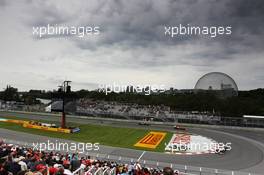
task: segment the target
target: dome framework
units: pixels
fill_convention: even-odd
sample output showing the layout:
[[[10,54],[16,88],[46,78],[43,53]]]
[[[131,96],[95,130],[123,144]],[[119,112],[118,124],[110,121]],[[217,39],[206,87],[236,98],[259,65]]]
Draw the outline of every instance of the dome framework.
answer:
[[[224,73],[220,72],[210,72],[212,73],[208,73],[202,76],[197,82],[194,89],[197,91],[206,91],[210,90],[211,91],[221,91],[225,93],[224,95],[228,94],[227,96],[233,95],[237,95],[238,89],[238,87],[235,81],[228,75]]]

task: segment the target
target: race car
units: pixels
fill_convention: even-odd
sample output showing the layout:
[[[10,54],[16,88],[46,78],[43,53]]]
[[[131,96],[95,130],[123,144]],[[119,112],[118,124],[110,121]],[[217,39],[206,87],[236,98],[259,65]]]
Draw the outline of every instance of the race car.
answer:
[[[228,149],[225,145],[223,148],[219,148],[215,150],[215,153],[221,155],[225,154]]]
[[[150,123],[146,121],[142,121],[137,124],[140,125],[149,126],[150,124]]]
[[[176,130],[181,130],[186,131],[187,129],[179,125],[175,125],[174,128]]]
[[[149,126],[150,124],[150,120],[146,118],[142,119],[138,124],[138,125],[142,125]]]

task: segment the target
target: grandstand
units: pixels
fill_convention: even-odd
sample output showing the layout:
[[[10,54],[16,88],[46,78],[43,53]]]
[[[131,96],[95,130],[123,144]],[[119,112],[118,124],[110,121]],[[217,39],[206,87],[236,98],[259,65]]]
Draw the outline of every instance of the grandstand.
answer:
[[[166,121],[189,120],[195,120],[203,122],[216,121],[220,121],[220,116],[215,116],[209,113],[210,112],[203,113],[195,111],[193,112],[188,112],[172,110],[170,107],[162,105],[142,105],[130,103],[107,102],[105,101],[93,101],[90,99],[83,98],[77,101],[76,114],[82,115],[103,116],[110,116],[114,117],[118,116],[127,119],[152,119],[155,121]]]

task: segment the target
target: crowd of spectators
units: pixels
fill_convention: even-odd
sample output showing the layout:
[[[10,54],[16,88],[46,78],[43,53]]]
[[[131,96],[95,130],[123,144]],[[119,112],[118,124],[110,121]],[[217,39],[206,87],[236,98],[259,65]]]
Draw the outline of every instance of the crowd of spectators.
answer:
[[[120,103],[116,102],[96,101],[92,101],[88,99],[80,99],[77,104],[77,112],[95,113],[102,114],[124,115],[137,116],[149,116],[147,115],[156,116],[164,114],[165,114],[166,111],[170,111],[170,108],[165,106],[142,105],[136,104]]]
[[[99,115],[128,116],[128,117],[135,116],[146,118],[170,119],[189,119],[193,120],[206,121],[214,119],[220,120],[220,118],[207,113],[202,113],[195,111],[191,112],[187,112],[172,110],[169,106],[159,105],[144,105],[129,103],[110,102],[104,101],[96,101],[84,98],[77,101],[77,110],[76,112],[80,114],[95,115]]]
[[[127,164],[123,163],[119,163],[107,160],[102,160],[92,159],[90,156],[82,157],[78,154],[74,154],[54,152],[47,152],[36,150],[31,148],[16,146],[11,144],[7,144],[0,140],[0,175],[71,175],[77,172],[81,175],[90,175],[95,174],[96,171],[98,175],[165,175],[178,175],[179,173],[176,169],[175,171],[168,167],[163,168],[162,170],[157,168],[144,167],[137,162],[131,162]],[[80,169],[81,171],[77,171]],[[78,172],[82,172],[81,174]]]
[[[0,110],[15,110],[31,112],[45,112],[45,109],[46,105],[44,104],[38,104],[26,105],[22,102],[18,102],[12,101],[5,102],[0,100]]]
[[[133,103],[124,103],[112,101],[107,101],[93,100],[86,98],[81,98],[74,103],[74,108],[70,109],[69,105],[66,104],[65,109],[69,112],[73,114],[85,115],[106,116],[111,116],[115,117],[120,116],[121,118],[134,119],[157,119],[157,121],[172,121],[177,119],[181,119],[201,121],[210,121],[215,120],[220,121],[220,117],[215,116],[207,112],[201,113],[202,112],[193,111],[189,112],[185,111],[179,111],[171,109],[169,106],[161,105],[144,105]],[[10,103],[12,102],[0,105],[0,109],[9,110],[19,110],[31,112],[51,112],[51,106],[48,111],[44,104],[32,105],[24,105],[17,103]],[[60,108],[59,105],[63,105],[58,103],[57,106],[58,110]],[[57,104],[53,101],[53,107]]]

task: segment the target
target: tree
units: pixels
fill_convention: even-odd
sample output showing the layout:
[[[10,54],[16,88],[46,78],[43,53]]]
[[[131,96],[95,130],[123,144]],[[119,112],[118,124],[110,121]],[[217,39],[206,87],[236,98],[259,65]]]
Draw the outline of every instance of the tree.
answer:
[[[9,85],[8,84],[2,95],[3,100],[6,101],[18,101],[19,99],[18,89],[13,87]]]

